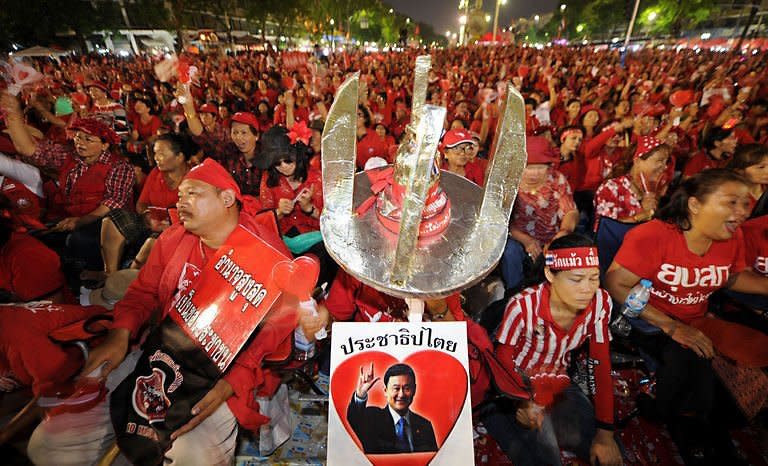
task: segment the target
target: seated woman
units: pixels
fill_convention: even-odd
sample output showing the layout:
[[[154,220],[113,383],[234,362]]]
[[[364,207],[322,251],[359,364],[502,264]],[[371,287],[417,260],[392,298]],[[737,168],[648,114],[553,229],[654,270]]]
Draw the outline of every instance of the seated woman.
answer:
[[[539,136],[526,137],[527,155],[527,165],[524,170],[509,229],[509,237],[501,261],[502,276],[507,289],[512,289],[520,285],[524,277],[524,263],[529,259],[534,262],[541,256],[542,250],[549,242],[573,232],[579,218],[569,183],[562,174],[551,166],[556,159],[547,140]]]
[[[189,160],[198,151],[196,146],[188,137],[169,133],[158,137],[154,144],[154,157],[157,165],[148,176],[137,203],[135,212],[127,209],[115,209],[103,220],[101,232],[101,248],[104,264],[104,272],[107,277],[119,269],[124,249],[139,246],[149,239],[151,244],[157,236],[170,225],[169,208],[175,208],[178,197],[178,186],[189,169]],[[143,261],[138,257],[139,267]]]
[[[760,144],[749,144],[740,147],[736,150],[733,158],[726,167],[743,175],[749,182],[749,190],[750,212],[753,210],[758,201],[768,188],[768,147]]]
[[[544,282],[520,293],[509,300],[502,323],[497,332],[498,345],[496,351],[499,361],[510,371],[521,370],[531,379],[534,390],[534,400],[521,402],[495,402],[483,415],[482,420],[488,431],[516,466],[537,465],[561,465],[560,448],[571,450],[581,458],[602,465],[621,465],[622,457],[613,435],[614,410],[608,327],[612,305],[607,291],[600,289],[598,255],[592,241],[580,235],[570,234],[553,241],[545,253]],[[567,370],[571,360],[571,352],[586,344],[589,348],[590,364],[594,364],[594,407],[579,387],[569,380]],[[556,381],[559,387],[546,390],[534,380]],[[550,406],[544,406],[545,398],[550,398]]]
[[[310,150],[308,146],[312,131],[302,122],[296,122],[290,132],[279,126],[272,127],[263,135],[260,158],[269,166],[262,178],[259,199],[262,209],[274,209],[277,216],[280,229],[284,236],[293,237],[302,234],[320,230],[319,220],[323,205],[322,184],[320,170],[309,166]],[[337,268],[321,242],[316,244],[306,251],[317,256],[321,264],[321,272],[318,284],[331,283]]]
[[[718,436],[709,422],[714,398],[714,376],[711,360],[717,351],[742,366],[761,367],[768,365],[768,338],[759,332],[740,325],[722,321],[706,313],[710,294],[723,288],[746,293],[768,294],[768,278],[745,269],[743,235],[739,227],[748,215],[748,182],[740,175],[724,169],[712,169],[699,173],[684,181],[671,197],[670,202],[657,212],[657,219],[636,227],[627,234],[606,275],[606,285],[615,301],[624,302],[630,289],[642,279],[649,279],[653,285],[649,302],[639,317],[661,330],[654,333],[633,332],[631,336],[644,351],[659,362],[656,375],[655,411],[669,424],[671,432],[687,464],[701,464],[702,458],[715,464],[732,464],[732,458],[717,457],[726,448],[712,449],[713,445],[727,445],[725,434]]]
[[[607,217],[625,223],[637,223],[646,221],[652,218],[658,205],[658,201],[661,194],[657,191],[661,177],[665,174],[670,152],[669,148],[653,136],[641,136],[627,173],[607,180],[600,185],[596,192],[594,201],[596,216],[594,228],[596,230],[600,217]]]

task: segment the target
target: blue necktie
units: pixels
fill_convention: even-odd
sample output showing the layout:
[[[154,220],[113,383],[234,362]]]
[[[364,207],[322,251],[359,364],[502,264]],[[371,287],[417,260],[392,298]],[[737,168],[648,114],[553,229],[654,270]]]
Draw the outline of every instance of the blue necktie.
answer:
[[[396,442],[396,447],[398,451],[411,452],[410,446],[405,429],[406,422],[405,418],[401,417],[395,426]]]

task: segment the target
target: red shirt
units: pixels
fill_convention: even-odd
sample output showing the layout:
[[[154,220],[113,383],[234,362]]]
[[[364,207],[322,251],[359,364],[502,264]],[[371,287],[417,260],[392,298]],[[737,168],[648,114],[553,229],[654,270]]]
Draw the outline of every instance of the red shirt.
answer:
[[[140,195],[138,202],[143,203],[149,206],[158,207],[174,207],[178,200],[178,190],[169,188],[166,183],[163,175],[157,168],[153,168],[147,177]]]
[[[0,326],[3,330],[0,334],[0,373],[13,378],[24,386],[31,386],[35,395],[51,395],[57,386],[64,383],[82,368],[82,357],[79,351],[71,352],[48,338],[50,331],[107,311],[99,306],[86,306],[59,304],[41,304],[34,306],[28,305],[0,306]]]
[[[728,160],[716,160],[710,157],[705,152],[701,151],[693,155],[686,163],[683,170],[683,177],[686,178],[694,175],[704,170],[714,168],[723,168],[727,164]]]
[[[373,129],[367,129],[366,135],[357,139],[357,151],[356,164],[358,169],[363,169],[367,161],[373,157],[380,157],[386,160],[389,158],[389,145],[386,140],[379,137]]]
[[[764,215],[750,220],[741,225],[744,236],[746,265],[761,275],[768,276],[768,215]]]
[[[0,250],[0,288],[10,292],[22,301],[30,301],[44,297],[53,293],[65,286],[65,279],[60,267],[60,260],[58,255],[34,237],[20,233],[12,233],[10,239]]]
[[[702,257],[689,250],[683,233],[677,226],[657,219],[633,228],[624,238],[623,243],[615,258],[615,262],[636,275],[651,281],[653,286],[649,303],[664,313],[687,323],[694,319],[704,316],[707,310],[707,300],[712,293],[725,286],[730,276],[740,272],[745,268],[744,255],[744,241],[742,231],[738,230],[731,239],[724,241],[714,241],[707,252]]]
[[[161,121],[156,115],[151,115],[150,120],[145,124],[141,122],[141,118],[137,115],[131,119],[131,124],[133,129],[138,132],[139,139],[145,141],[157,134],[157,132],[161,125]]]
[[[483,168],[481,163],[475,162],[468,162],[464,167],[465,174],[464,175],[465,178],[480,186],[484,186],[484,178],[485,172]],[[443,170],[449,171],[449,167],[446,160],[444,160],[440,168]]]
[[[561,328],[552,317],[549,302],[550,286],[547,282],[532,288],[529,288],[512,298],[507,305],[504,317],[496,337],[501,344],[497,349],[499,360],[510,370],[521,370],[528,376],[539,374],[547,374],[566,375],[571,359],[571,351],[589,341],[590,357],[598,362],[595,366],[596,391],[595,396],[596,418],[604,424],[613,424],[613,391],[609,350],[610,334],[608,328],[612,306],[611,298],[605,290],[599,289],[587,308],[578,314],[569,329]]]
[[[263,209],[276,209],[280,199],[287,199],[294,200],[305,189],[313,189],[312,203],[318,212],[323,210],[322,184],[320,172],[314,169],[310,169],[306,180],[295,189],[292,188],[285,176],[280,176],[278,187],[267,187],[267,173],[262,177],[259,198]],[[283,216],[279,221],[281,231],[284,235],[295,226],[300,233],[319,230],[319,219],[306,214],[301,209],[300,205],[297,201],[291,214]]]
[[[570,186],[564,176],[556,170],[549,168],[546,183],[534,194],[519,191],[513,210],[511,225],[542,243],[548,243],[560,228],[560,223],[566,214],[576,209]]]
[[[624,218],[631,217],[642,212],[643,210],[640,200],[631,188],[630,175],[624,175],[619,177],[607,180],[600,185],[596,192],[594,201],[595,207],[595,230],[600,216],[618,220]]]
[[[339,270],[329,292],[328,296],[325,301],[325,305],[335,320],[344,321],[371,322],[382,322],[403,321],[407,320],[407,307],[404,300],[384,294],[373,288],[364,284],[344,271]]]

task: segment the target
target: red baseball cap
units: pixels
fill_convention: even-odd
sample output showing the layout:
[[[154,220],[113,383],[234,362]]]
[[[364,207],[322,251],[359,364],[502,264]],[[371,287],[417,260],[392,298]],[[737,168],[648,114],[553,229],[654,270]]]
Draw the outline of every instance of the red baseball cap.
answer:
[[[257,130],[259,130],[259,124],[258,120],[255,115],[249,112],[236,112],[231,119],[232,122],[236,122],[241,123],[248,125]]]
[[[465,143],[475,143],[473,138],[471,132],[463,129],[453,129],[445,133],[443,137],[442,148],[452,148],[460,144]]]
[[[527,165],[538,164],[550,164],[556,162],[556,156],[548,140],[542,136],[526,136]]]
[[[204,113],[212,113],[217,114],[218,110],[216,106],[212,104],[208,103],[206,103],[199,107],[199,112]]]

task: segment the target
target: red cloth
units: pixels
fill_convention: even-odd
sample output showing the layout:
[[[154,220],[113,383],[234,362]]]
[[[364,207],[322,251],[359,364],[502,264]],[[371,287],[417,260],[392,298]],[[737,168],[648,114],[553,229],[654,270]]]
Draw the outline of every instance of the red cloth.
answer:
[[[358,138],[357,145],[357,151],[356,164],[358,169],[363,169],[367,161],[373,157],[380,157],[386,160],[389,160],[389,145],[386,139],[383,139],[378,136],[374,130],[368,128],[366,135],[362,138]]]
[[[60,260],[58,255],[34,237],[21,233],[12,233],[10,239],[0,250],[0,288],[9,291],[23,301],[30,301],[44,297],[60,289],[65,286],[65,278],[60,268]]]
[[[745,252],[745,261],[747,266],[752,268],[756,272],[768,277],[768,214],[749,220],[742,225],[742,230],[744,234]]]
[[[178,190],[174,189],[169,189],[161,172],[155,167],[149,174],[146,179],[138,201],[149,206],[160,207],[174,207],[178,200]]]
[[[653,220],[632,229],[625,237],[623,243],[615,258],[615,262],[636,275],[651,281],[653,286],[649,303],[657,309],[686,323],[705,315],[709,296],[715,291],[724,287],[731,275],[740,272],[745,268],[744,255],[744,241],[742,233],[739,229],[731,239],[724,241],[714,241],[708,251],[702,257],[689,250],[683,233],[677,226],[658,220]]]
[[[65,382],[79,371],[83,363],[82,353],[76,348],[66,349],[50,340],[47,335],[53,330],[107,311],[100,306],[58,305],[45,304],[38,307],[30,307],[22,305],[0,307],[0,326],[3,330],[0,334],[0,371],[5,372],[10,371],[12,377],[24,386],[31,386],[34,394],[47,394],[58,385]]]
[[[738,366],[760,368],[768,366],[768,336],[757,330],[739,324],[726,321],[709,315],[691,321],[690,325],[699,330],[712,340],[713,345],[716,350],[727,358],[736,362]]]
[[[612,306],[611,296],[604,290],[599,289],[587,308],[578,314],[568,329],[560,327],[552,318],[550,306],[550,283],[544,283],[526,290],[512,298],[507,306],[504,317],[497,333],[497,339],[500,344],[497,348],[498,359],[509,370],[521,369],[528,377],[538,374],[566,375],[571,359],[571,351],[589,341],[590,358],[595,361],[595,406],[597,419],[603,424],[612,425],[614,418],[610,355],[609,351],[610,335],[608,328]]]
[[[608,159],[609,156],[605,150],[605,145],[609,139],[616,134],[615,129],[610,128],[582,142],[584,162],[584,174],[582,180],[575,189],[577,191],[595,191],[604,179],[605,167],[609,164],[613,165],[614,161]],[[578,153],[577,158],[583,155]],[[621,155],[620,150],[618,155]]]
[[[199,237],[187,231],[180,225],[173,225],[160,235],[147,262],[122,299],[115,307],[113,328],[122,328],[130,330],[132,338],[136,338],[140,329],[149,322],[156,311],[161,311],[160,320],[167,315],[180,288],[186,287],[202,268],[206,257],[210,257],[214,251],[204,246]],[[258,404],[254,398],[254,390],[276,387],[276,376],[260,366],[265,356],[276,349],[291,333],[296,325],[277,325],[267,320],[257,334],[237,356],[224,378],[233,388],[235,393],[227,402],[233,413],[243,427],[252,431],[268,420],[258,413]],[[290,252],[274,230],[262,224],[262,220],[241,211],[240,224],[256,234],[282,253],[291,258]]]
[[[120,139],[113,129],[98,119],[94,118],[83,118],[74,121],[70,128],[73,131],[82,131],[86,133],[100,138],[107,143],[112,144],[119,144]]]
[[[310,169],[306,180],[295,189],[291,187],[286,177],[280,175],[278,187],[267,187],[267,175],[262,176],[259,200],[263,209],[276,209],[280,199],[294,200],[303,189],[313,189],[312,203],[318,211],[322,211],[323,206],[322,183],[319,169]],[[300,203],[296,202],[290,215],[283,216],[279,221],[280,229],[284,233],[295,227],[302,233],[319,230],[319,220],[304,213],[301,209]]]
[[[337,274],[324,303],[335,320],[344,321],[371,322],[382,322],[401,321],[406,319],[407,308],[404,300],[384,294],[373,288],[364,284],[344,271],[340,269]]]
[[[46,228],[40,221],[41,213],[40,198],[26,187],[24,184],[12,178],[0,175],[0,192],[10,201],[12,208],[10,213],[15,227],[37,229]]]
[[[704,151],[700,151],[689,158],[684,167],[683,172],[683,177],[686,178],[694,175],[704,170],[714,168],[723,168],[727,164],[728,160],[716,160],[711,158]]]

